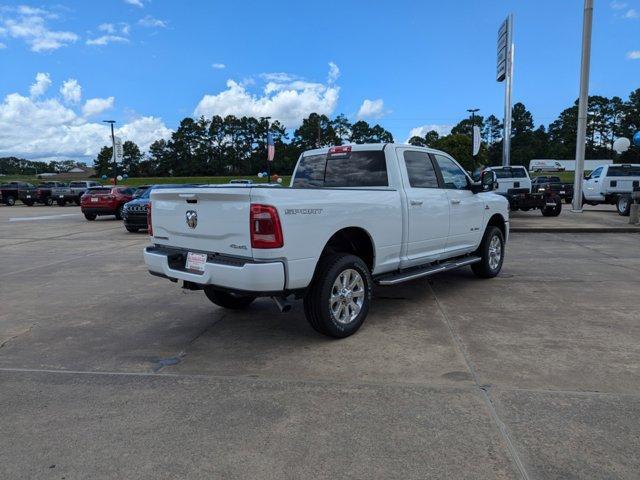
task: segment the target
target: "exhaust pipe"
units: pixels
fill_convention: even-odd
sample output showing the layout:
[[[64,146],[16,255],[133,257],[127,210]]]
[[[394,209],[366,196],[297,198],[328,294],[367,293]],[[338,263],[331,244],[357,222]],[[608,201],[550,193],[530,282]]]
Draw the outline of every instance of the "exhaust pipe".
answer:
[[[279,296],[281,297],[273,296],[272,299],[281,313],[285,313],[290,311],[291,309],[291,304],[287,301],[285,297]]]

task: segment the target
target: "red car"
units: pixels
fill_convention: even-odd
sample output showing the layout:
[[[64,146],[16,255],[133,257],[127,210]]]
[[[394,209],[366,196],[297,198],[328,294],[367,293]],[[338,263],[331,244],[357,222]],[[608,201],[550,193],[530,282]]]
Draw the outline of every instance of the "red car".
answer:
[[[94,221],[98,215],[114,215],[119,221],[122,217],[123,205],[133,199],[134,188],[120,186],[122,187],[98,187],[90,188],[81,198],[81,210],[87,220]]]

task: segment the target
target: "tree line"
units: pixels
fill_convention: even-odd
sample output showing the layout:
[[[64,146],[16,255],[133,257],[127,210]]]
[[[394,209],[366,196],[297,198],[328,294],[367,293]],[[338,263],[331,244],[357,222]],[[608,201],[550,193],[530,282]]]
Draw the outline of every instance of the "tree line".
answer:
[[[372,125],[362,120],[352,122],[343,114],[332,118],[312,112],[293,133],[278,121],[270,122],[265,118],[227,116],[197,119],[186,117],[168,140],[160,139],[152,143],[148,151],[143,153],[133,141],[123,143],[123,162],[118,167],[118,173],[133,176],[173,176],[254,175],[266,168],[266,142],[267,130],[271,131],[276,148],[276,155],[271,171],[283,175],[291,173],[299,156],[302,151],[324,146],[351,143],[380,143],[393,142],[393,135],[379,124]],[[546,127],[542,124],[535,126],[533,116],[523,103],[515,103],[512,112],[511,149],[511,164],[528,166],[529,161],[534,158],[571,159],[575,157],[578,105],[577,100],[572,106],[563,110],[558,117]],[[586,157],[592,159],[613,159],[619,162],[640,163],[640,148],[633,147],[620,156],[613,151],[613,143],[616,138],[623,137],[631,138],[635,132],[640,131],[640,88],[632,92],[626,101],[619,97],[589,96]],[[409,143],[438,149],[448,152],[470,171],[482,165],[501,165],[503,136],[501,120],[494,115],[476,115],[473,124],[470,118],[463,118],[446,136],[431,130],[424,135],[410,138]],[[65,171],[75,165],[74,161],[50,162],[37,162],[12,157],[0,159],[0,174],[26,174]],[[112,148],[104,145],[93,162],[97,175],[113,175]],[[474,159],[471,154],[471,133],[474,124],[481,129],[482,142],[478,156]]]

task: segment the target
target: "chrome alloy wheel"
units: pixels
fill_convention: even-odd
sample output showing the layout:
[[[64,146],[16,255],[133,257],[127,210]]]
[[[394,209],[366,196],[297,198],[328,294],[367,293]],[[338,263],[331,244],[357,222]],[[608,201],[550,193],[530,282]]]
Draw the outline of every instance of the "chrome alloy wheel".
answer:
[[[489,256],[488,260],[489,266],[492,270],[495,270],[499,267],[502,255],[502,244],[499,237],[495,234],[491,239],[488,250]]]
[[[338,275],[332,287],[329,302],[329,306],[332,317],[337,322],[343,324],[349,324],[357,317],[362,308],[364,301],[365,292],[363,279],[359,272],[353,269],[346,269]]]

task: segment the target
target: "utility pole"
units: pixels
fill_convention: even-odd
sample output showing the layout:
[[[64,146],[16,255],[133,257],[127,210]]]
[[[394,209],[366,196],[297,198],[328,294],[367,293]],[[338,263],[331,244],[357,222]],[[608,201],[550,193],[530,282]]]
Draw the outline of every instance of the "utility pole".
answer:
[[[582,213],[582,194],[585,153],[588,101],[589,80],[593,10],[593,0],[585,0],[584,5],[582,43],[582,51],[580,81],[580,88],[578,112],[577,140],[576,145],[576,160],[574,184],[574,193],[571,211],[575,213]]]
[[[267,179],[267,183],[270,184],[271,182],[271,175],[270,166],[271,162],[268,157],[268,152],[267,154],[267,175],[268,175]],[[269,115],[268,117],[264,117],[267,123],[267,127],[266,132],[268,138],[269,132],[269,127],[270,129],[269,121],[271,118]],[[267,147],[267,153],[268,151],[268,145]]]
[[[475,118],[475,113],[479,111],[479,109],[477,108],[473,108],[471,109],[466,109],[468,110],[466,111],[471,113],[471,151],[474,168],[477,166],[475,150],[474,145],[475,136],[474,134]]]
[[[106,123],[110,124],[111,129],[112,147],[112,156],[114,167],[114,176],[113,174],[114,181],[114,185],[117,185],[117,166],[115,146],[115,139],[114,128],[115,120],[103,120],[104,123]]]

